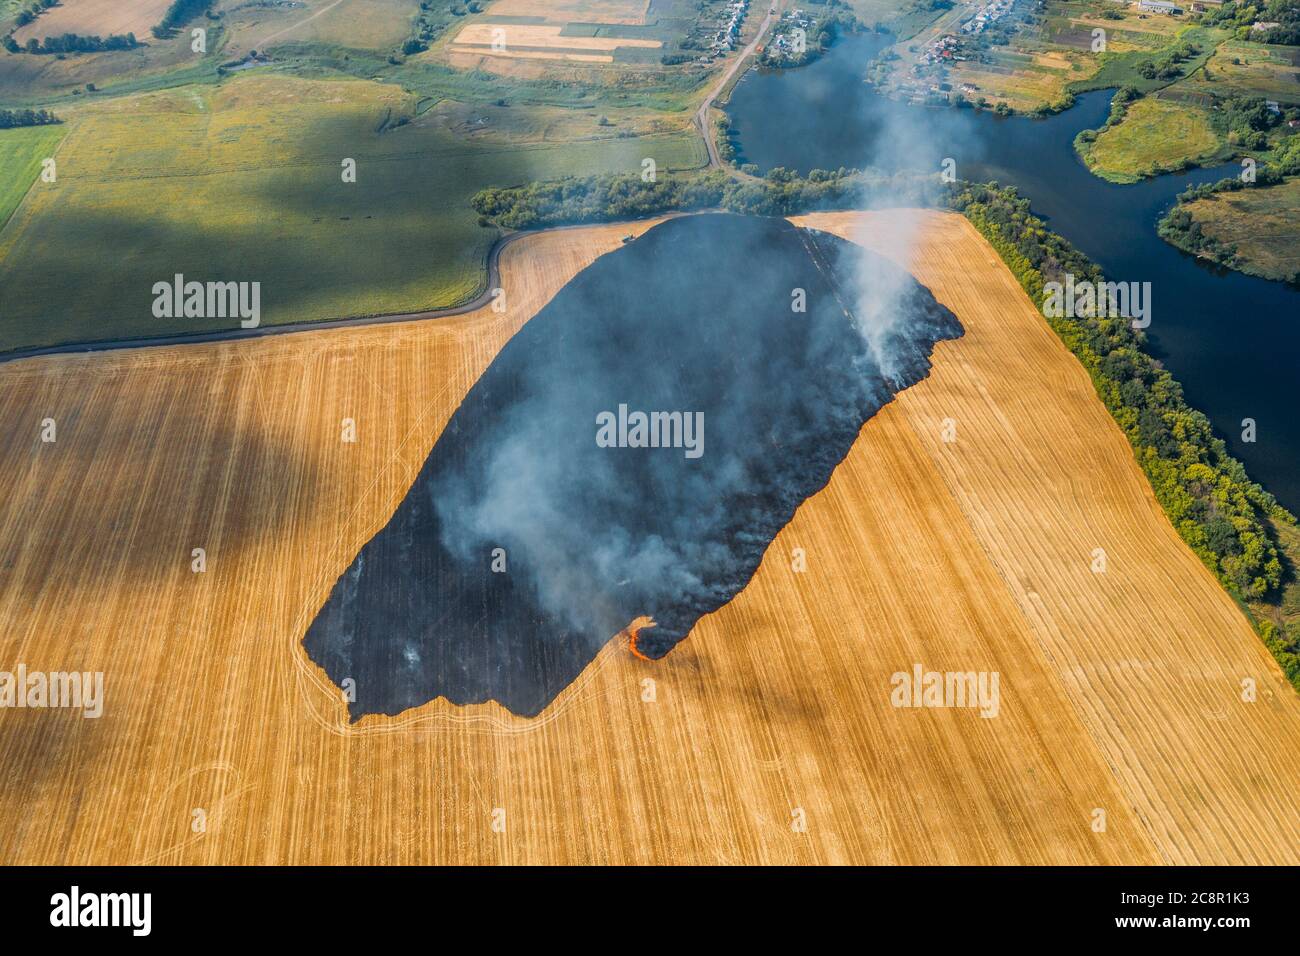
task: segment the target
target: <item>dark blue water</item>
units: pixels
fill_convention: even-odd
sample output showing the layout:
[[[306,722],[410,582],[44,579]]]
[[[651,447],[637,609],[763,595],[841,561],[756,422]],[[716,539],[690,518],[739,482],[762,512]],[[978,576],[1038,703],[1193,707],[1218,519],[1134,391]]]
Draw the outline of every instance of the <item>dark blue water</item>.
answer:
[[[1168,175],[1123,187],[1092,176],[1073,150],[1076,133],[1105,123],[1111,92],[1085,93],[1069,111],[1041,120],[972,111],[909,106],[877,95],[860,80],[865,66],[886,39],[868,36],[846,39],[815,63],[798,70],[751,72],[737,86],[728,109],[741,158],[766,170],[779,165],[802,171],[871,165],[884,169],[938,170],[944,157],[954,159],[958,178],[1015,185],[1049,225],[1097,263],[1111,280],[1152,282],[1151,350],[1183,385],[1188,402],[1204,412],[1252,476],[1294,511],[1300,504],[1300,423],[1293,394],[1300,364],[1300,290],[1211,266],[1177,250],[1156,236],[1156,223],[1186,185],[1214,181],[1239,171],[1235,165]],[[1240,440],[1245,417],[1257,421],[1257,442],[1247,444]]]

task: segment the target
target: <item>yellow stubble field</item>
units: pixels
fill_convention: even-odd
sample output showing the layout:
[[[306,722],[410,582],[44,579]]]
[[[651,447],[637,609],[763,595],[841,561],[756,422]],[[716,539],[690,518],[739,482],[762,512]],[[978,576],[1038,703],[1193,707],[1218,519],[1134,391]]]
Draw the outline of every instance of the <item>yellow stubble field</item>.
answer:
[[[496,43],[508,49],[512,46],[587,51],[608,51],[623,47],[660,48],[663,41],[647,39],[592,37],[567,37],[561,35],[562,28],[555,26],[520,24],[497,24],[481,23],[468,25],[458,33],[453,43],[457,46],[491,46]]]
[[[936,346],[933,373],[871,419],[825,489],[807,501],[773,543],[752,583],[661,662],[636,661],[617,639],[537,719],[516,718],[493,703],[458,708],[438,700],[394,718],[370,716],[350,726],[338,691],[301,650],[301,636],[338,575],[394,511],[457,403],[512,333],[582,267],[646,225],[563,230],[518,240],[502,256],[509,312],[218,344],[27,360],[0,367],[0,482],[10,506],[0,515],[0,666],[105,672],[105,716],[93,721],[65,711],[0,710],[0,863],[690,862],[1081,863],[1298,862],[1300,701],[1220,587],[1174,534],[1086,377],[979,235],[959,216],[926,214],[911,269],[965,324],[965,337]],[[890,676],[919,664],[934,670],[988,670],[1000,673],[1000,713],[892,707]],[[807,222],[873,243],[872,220],[861,214],[818,214]],[[358,443],[340,442],[341,419],[356,419]],[[191,573],[192,548],[207,549],[207,571]],[[1259,683],[1254,704],[1239,699],[1244,677]],[[57,442],[39,442],[45,418],[58,422]],[[1107,550],[1107,573],[1090,570],[1095,548]],[[794,548],[806,554],[807,571],[792,570]]]
[[[469,24],[458,33],[448,48],[453,65],[463,66],[470,58],[495,57],[523,60],[555,60],[579,63],[613,63],[613,52],[621,47],[660,48],[663,41],[642,39],[591,37],[567,37],[561,35],[562,27],[526,24],[480,24]]]
[[[41,38],[73,33],[85,36],[99,35],[103,37],[133,33],[140,42],[149,42],[151,28],[162,20],[171,0],[62,0],[59,4],[48,9],[30,23],[15,31],[15,40],[22,45],[31,37]]]
[[[645,23],[652,0],[495,0],[487,12],[497,17],[544,18],[552,22],[567,23],[571,22],[625,25],[640,25]]]

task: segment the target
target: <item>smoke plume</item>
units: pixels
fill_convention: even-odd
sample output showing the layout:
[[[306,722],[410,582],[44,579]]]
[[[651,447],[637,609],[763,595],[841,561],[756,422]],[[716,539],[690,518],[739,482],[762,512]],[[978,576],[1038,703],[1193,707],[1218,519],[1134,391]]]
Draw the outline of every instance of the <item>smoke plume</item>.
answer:
[[[832,236],[796,228],[783,220],[705,214],[668,221],[580,273],[508,343],[454,414],[403,504],[340,580],[305,639],[308,652],[337,681],[350,676],[357,684],[353,715],[396,712],[442,695],[457,703],[495,699],[516,713],[535,714],[571,681],[609,639],[642,614],[658,624],[640,634],[639,650],[651,658],[665,655],[703,615],[725,604],[748,582],[772,539],[806,497],[823,487],[864,423],[899,390],[925,375],[933,341],[961,334],[955,319],[901,270]],[[703,453],[694,459],[681,447],[639,447],[632,439],[607,448],[597,440],[600,419],[619,410],[703,416]]]

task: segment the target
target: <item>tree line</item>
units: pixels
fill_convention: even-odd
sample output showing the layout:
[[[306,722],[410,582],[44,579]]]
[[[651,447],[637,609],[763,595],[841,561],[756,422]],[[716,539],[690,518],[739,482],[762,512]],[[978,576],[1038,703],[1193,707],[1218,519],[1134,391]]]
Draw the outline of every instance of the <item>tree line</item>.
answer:
[[[1072,273],[1076,280],[1104,281],[1099,268],[1031,213],[1029,203],[1012,188],[995,184],[941,183],[933,176],[872,177],[856,169],[814,170],[804,177],[777,167],[759,181],[734,179],[722,170],[646,183],[637,175],[601,175],[480,190],[471,200],[482,224],[517,229],[642,218],[669,212],[716,208],[739,213],[786,216],[815,209],[861,208],[869,204],[946,207],[964,214],[990,242],[1034,301],[1044,303],[1044,285]],[[1044,318],[1089,373],[1098,394],[1124,432],[1159,501],[1179,535],[1238,600],[1277,601],[1285,574],[1276,526],[1297,520],[1251,478],[1214,433],[1207,416],[1186,404],[1180,384],[1145,351],[1145,337],[1123,317]],[[1300,690],[1300,637],[1274,621],[1252,619],[1256,629],[1293,684]]]
[[[0,109],[0,129],[5,129],[56,124],[62,122],[54,114],[45,109],[34,110],[30,109]]]
[[[11,53],[25,53],[39,55],[74,54],[115,50],[133,49],[141,45],[133,33],[122,35],[111,35],[106,38],[95,35],[88,36],[71,33],[66,33],[59,36],[47,37],[42,41],[34,37],[28,39],[25,45],[19,45],[11,35],[4,37],[4,46]]]
[[[165,12],[162,20],[151,29],[152,34],[157,38],[164,38],[171,35],[172,31],[181,26],[199,14],[205,12],[210,8],[212,0],[173,0]]]
[[[1200,14],[1199,23],[1232,29],[1236,39],[1257,41],[1270,44],[1289,45],[1300,45],[1300,0],[1270,0],[1266,3],[1237,0],[1230,0],[1217,8],[1211,8]],[[1255,22],[1272,23],[1277,25],[1266,30],[1253,29]]]
[[[637,174],[603,174],[509,187],[490,187],[477,192],[471,202],[483,225],[496,225],[509,229],[533,229],[553,226],[645,218],[673,211],[719,209],[743,214],[784,216],[820,209],[848,207],[887,195],[897,204],[930,202],[941,192],[933,181],[911,176],[873,177],[853,169],[813,170],[805,177],[778,167],[761,180],[739,180],[718,169],[695,176],[666,176],[647,183]]]
[[[32,22],[46,10],[58,4],[60,0],[36,0],[18,13],[15,19],[16,27],[22,27]]]
[[[1296,520],[1271,495],[1247,476],[1244,466],[1230,454],[1204,414],[1186,405],[1181,385],[1145,352],[1144,337],[1124,318],[1045,318],[1090,375],[1098,394],[1128,438],[1156,496],[1178,533],[1228,590],[1240,600],[1278,601],[1285,574],[1276,525],[1294,525]],[[1043,302],[1044,284],[1070,273],[1078,280],[1102,281],[1101,270],[1029,212],[1029,202],[1010,187],[961,184],[948,204],[964,214],[996,249],[1033,300]],[[1289,633],[1285,624],[1251,616],[1253,625],[1292,683],[1300,690],[1300,634]]]
[[[1205,232],[1200,223],[1183,204],[1201,196],[1189,196],[1184,192],[1177,204],[1158,222],[1157,231],[1162,239],[1183,250],[1229,268],[1236,268],[1240,265],[1237,246],[1232,243],[1225,243]]]

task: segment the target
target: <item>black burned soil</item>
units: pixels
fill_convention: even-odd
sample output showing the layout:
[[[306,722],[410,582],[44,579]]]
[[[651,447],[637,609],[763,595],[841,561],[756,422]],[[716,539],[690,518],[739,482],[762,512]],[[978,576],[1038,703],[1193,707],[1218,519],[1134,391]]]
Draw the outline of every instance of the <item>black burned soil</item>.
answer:
[[[339,579],[304,639],[308,653],[336,683],[355,681],[351,716],[394,714],[441,696],[457,704],[495,700],[518,715],[537,715],[635,616],[651,615],[659,626],[641,633],[640,651],[659,658],[685,637],[698,619],[728,602],[750,580],[770,542],[807,497],[824,487],[866,421],[898,392],[927,375],[933,343],[962,334],[956,318],[911,278],[845,241],[774,219],[705,215],[669,220],[581,272],[506,345],[449,421],[403,503]],[[703,421],[702,435],[676,433],[678,447],[638,447],[635,412],[680,412],[682,420]],[[631,428],[607,430],[599,443],[600,422],[626,420]]]

